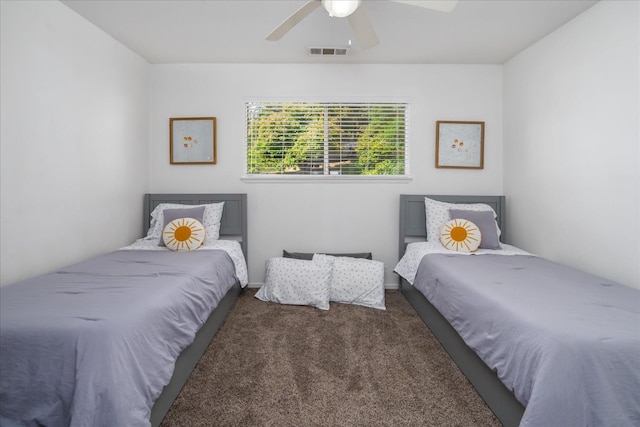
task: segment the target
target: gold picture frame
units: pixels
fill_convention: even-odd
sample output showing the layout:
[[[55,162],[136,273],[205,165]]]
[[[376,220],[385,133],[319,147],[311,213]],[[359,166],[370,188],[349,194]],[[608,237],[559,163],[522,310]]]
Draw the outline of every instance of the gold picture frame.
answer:
[[[485,122],[481,121],[436,121],[436,168],[477,169],[484,169],[484,132]]]
[[[170,118],[170,164],[187,164],[196,165],[211,164],[215,165],[217,161],[216,132],[216,117],[190,117],[188,118]]]

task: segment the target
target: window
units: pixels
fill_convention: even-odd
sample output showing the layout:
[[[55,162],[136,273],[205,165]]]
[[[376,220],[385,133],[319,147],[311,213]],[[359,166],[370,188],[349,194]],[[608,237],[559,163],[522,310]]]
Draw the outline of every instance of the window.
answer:
[[[300,175],[408,176],[408,103],[337,103],[315,102],[246,102],[246,172],[248,176]]]

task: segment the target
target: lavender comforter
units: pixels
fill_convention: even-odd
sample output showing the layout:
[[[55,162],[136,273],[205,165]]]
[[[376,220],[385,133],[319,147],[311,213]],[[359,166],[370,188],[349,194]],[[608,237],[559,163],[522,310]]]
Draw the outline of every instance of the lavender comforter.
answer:
[[[640,291],[569,268],[535,256],[502,256],[492,255],[472,256],[431,254],[425,256],[420,263],[414,284],[454,327],[464,340],[499,377],[526,408],[520,426],[601,426],[640,426]]]
[[[237,279],[233,262],[224,250],[207,250],[185,252],[121,250],[97,257],[52,273],[0,288],[0,425],[91,426],[148,426],[151,408],[172,375],[175,361],[182,350],[192,342],[197,331]]]

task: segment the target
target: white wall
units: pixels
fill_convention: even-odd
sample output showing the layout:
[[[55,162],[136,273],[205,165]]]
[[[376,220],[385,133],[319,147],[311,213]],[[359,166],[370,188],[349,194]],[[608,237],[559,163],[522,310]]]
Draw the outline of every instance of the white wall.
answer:
[[[504,187],[509,209],[508,225],[514,244],[543,256],[634,287],[640,287],[640,217],[639,92],[640,68],[639,2],[626,1],[602,1],[504,65],[504,146],[505,150]]]
[[[398,277],[391,272],[398,259],[398,194],[409,193],[457,194],[502,194],[502,66],[434,65],[361,65],[225,64],[187,65],[152,65],[149,132],[150,138],[150,192],[247,192],[249,207],[249,278],[253,285],[264,281],[264,263],[268,258],[281,255],[283,249],[295,251],[373,251],[374,258],[386,262],[386,285],[395,285]],[[359,100],[384,97],[400,97],[410,99],[410,140],[412,181],[377,183],[366,182],[314,183],[250,183],[242,181],[244,144],[244,100],[256,97],[265,99],[288,97],[303,99],[322,97]],[[485,170],[444,170],[434,168],[436,120],[469,120],[485,122]],[[169,165],[169,117],[195,117],[217,116],[218,165]]]
[[[1,284],[5,285],[125,245],[141,233],[142,194],[147,190],[148,63],[61,3],[52,1],[29,2],[3,1],[1,5],[1,166],[0,194],[1,202]]]
[[[1,285],[125,245],[140,233],[141,195],[145,192],[248,192],[250,217],[250,280],[255,284],[264,280],[264,261],[282,250],[370,251],[387,265],[386,284],[397,283],[391,271],[397,260],[398,195],[402,193],[507,194],[509,206],[509,228],[513,242],[533,252],[633,286],[639,286],[640,199],[639,178],[639,11],[637,2],[602,2],[512,60],[502,66],[407,65],[264,65],[150,65],[58,2],[1,2],[1,213]],[[249,183],[241,181],[243,161],[243,101],[248,98],[338,98],[349,99],[409,98],[411,106],[411,182]],[[434,124],[438,120],[486,120],[485,170],[479,171],[434,169]],[[172,166],[168,164],[168,117],[218,116],[218,166]]]

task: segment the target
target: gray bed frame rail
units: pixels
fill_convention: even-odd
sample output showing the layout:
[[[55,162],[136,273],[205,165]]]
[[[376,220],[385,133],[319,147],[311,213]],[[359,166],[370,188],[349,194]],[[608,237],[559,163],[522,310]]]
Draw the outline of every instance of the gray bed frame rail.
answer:
[[[404,279],[400,278],[399,289],[451,357],[504,426],[519,426],[525,408],[502,382],[494,371],[487,366],[473,350],[469,348],[457,332],[442,315],[422,294]],[[505,215],[505,196],[465,196],[433,195],[400,195],[399,252],[400,258],[404,254],[407,244],[413,241],[425,241],[427,234],[424,198],[428,197],[435,200],[452,203],[486,203],[496,211],[498,224],[501,230],[501,241],[507,243]]]
[[[151,411],[150,422],[153,427],[159,426],[168,411],[211,341],[236,301],[242,290],[240,284],[236,283],[214,309],[202,328],[198,331],[192,344],[183,350],[176,362],[173,376],[156,401]],[[201,204],[221,202],[225,202],[221,223],[220,234],[220,239],[231,239],[239,241],[246,260],[247,256],[247,194],[145,194],[144,198],[143,219],[143,237],[147,233],[150,223],[150,214],[159,203]]]

